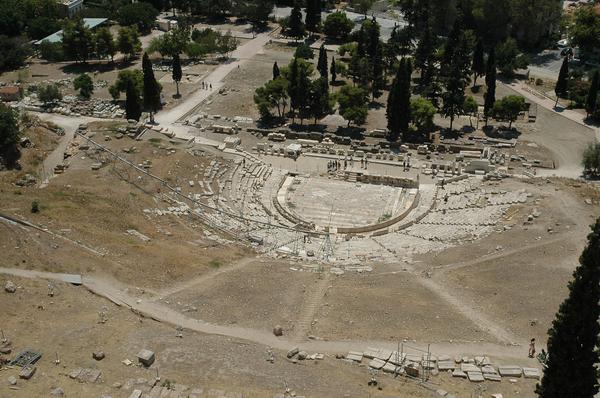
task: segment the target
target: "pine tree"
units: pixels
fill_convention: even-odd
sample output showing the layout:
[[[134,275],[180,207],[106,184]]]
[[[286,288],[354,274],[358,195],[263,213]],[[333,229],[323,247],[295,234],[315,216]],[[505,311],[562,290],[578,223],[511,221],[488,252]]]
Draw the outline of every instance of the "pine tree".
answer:
[[[319,25],[321,21],[321,0],[306,0],[306,17],[305,21],[306,25],[306,29],[310,32],[315,33],[318,31]]]
[[[331,81],[332,83],[336,83],[337,75],[337,69],[335,59],[333,56],[332,59],[330,70],[331,76]]]
[[[177,54],[173,56],[172,72],[172,77],[176,84],[176,97],[180,98],[179,85],[180,84],[182,77],[182,71],[180,59],[179,54]]]
[[[472,65],[471,69],[473,74],[473,87],[477,86],[476,85],[477,78],[484,75],[485,71],[484,50],[483,40],[479,39],[476,44],[475,51],[474,49],[473,56]]]
[[[560,97],[564,97],[567,93],[568,79],[569,68],[568,63],[568,56],[565,56],[559,72],[558,80],[557,81],[555,87],[556,100],[555,107],[558,105],[558,101]]]
[[[152,69],[152,65],[146,52],[144,54],[142,62],[143,80],[143,99],[144,107],[151,111],[151,121],[154,122],[154,114],[161,106],[160,95],[161,87],[156,80]]]
[[[409,130],[409,126],[411,119],[411,110],[410,106],[411,96],[411,88],[412,64],[410,59],[407,59],[404,66],[403,77],[399,91],[399,109],[397,110],[400,114],[400,128],[404,136],[405,141],[406,139],[406,135]]]
[[[327,53],[323,43],[322,44],[319,51],[319,56],[317,64],[317,69],[319,72],[320,76],[326,79],[327,81],[328,77],[328,76]]]
[[[486,74],[485,78],[486,84],[487,89],[484,98],[484,108],[485,122],[487,126],[488,119],[492,114],[495,101],[496,81],[496,72],[495,51],[493,47],[492,47],[489,53],[487,63]]]
[[[588,236],[588,243],[579,260],[580,264],[573,273],[573,279],[569,284],[569,295],[560,306],[552,326],[548,333],[548,360],[541,383],[537,385],[536,392],[540,398],[564,398],[568,397],[587,398],[593,398],[599,391],[596,365],[600,360],[597,349],[600,327],[598,320],[600,313],[600,217],[592,227],[592,231]]]
[[[600,82],[600,70],[596,70],[594,73],[589,91],[588,90],[588,95],[586,99],[586,111],[588,116],[592,114],[596,111]]]
[[[280,71],[277,63],[275,60],[273,67],[273,80],[277,79],[280,75]]]
[[[331,110],[331,108],[328,83],[326,78],[322,77],[317,79],[310,84],[310,114],[314,119],[314,125],[320,119],[327,115]]]
[[[126,90],[126,101],[125,105],[126,111],[126,115],[127,119],[139,120],[141,113],[141,106],[140,101],[139,94],[134,84],[131,80],[128,80]]]
[[[436,54],[435,54],[437,45],[436,41],[436,37],[428,23],[423,29],[422,33],[419,38],[418,44],[415,53],[415,65],[421,70],[421,76],[419,85],[424,88],[429,86],[434,82],[436,70],[435,64],[436,60]]]
[[[443,99],[442,114],[446,117],[450,117],[450,130],[452,130],[454,119],[463,113],[463,106],[465,102],[465,91],[470,75],[470,58],[469,56],[471,49],[469,37],[460,29],[454,36],[452,47],[452,57],[447,65],[444,65],[446,70],[446,78],[444,82],[445,87],[445,91],[442,95]],[[455,28],[459,30],[459,25],[455,24]]]
[[[307,108],[309,104],[310,82],[307,70],[307,68],[301,64],[304,60],[295,57],[290,64],[289,69],[289,75],[288,94],[290,98],[290,107],[293,113],[293,118],[295,118],[295,113],[297,112],[302,122],[305,117],[310,114]]]

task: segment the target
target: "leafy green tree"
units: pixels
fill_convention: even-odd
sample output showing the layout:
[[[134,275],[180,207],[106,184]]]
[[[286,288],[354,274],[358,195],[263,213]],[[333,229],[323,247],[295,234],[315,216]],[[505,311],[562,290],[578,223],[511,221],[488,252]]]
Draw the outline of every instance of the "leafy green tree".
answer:
[[[484,96],[484,110],[485,122],[487,126],[488,119],[493,113],[493,109],[495,101],[496,81],[496,70],[495,53],[495,49],[492,47],[488,56],[486,72],[485,80],[486,82],[486,92]]]
[[[218,36],[216,44],[217,44],[217,51],[222,57],[227,58],[229,57],[229,54],[235,50],[239,44],[239,41],[232,35],[231,31],[227,31],[226,33]]]
[[[362,14],[366,16],[369,9],[373,6],[374,0],[351,0],[351,4],[355,11]]]
[[[306,0],[306,20],[305,18],[306,25],[306,29],[310,32],[314,33],[318,32],[321,21],[321,0]]]
[[[190,29],[185,26],[181,27],[177,27],[161,36],[154,38],[145,52],[152,53],[156,52],[160,53],[163,57],[167,56],[172,58],[173,57],[184,52],[190,41]]]
[[[272,81],[273,80],[277,79],[280,75],[281,74],[277,63],[276,60],[273,65],[273,72],[272,70],[273,77]]]
[[[157,17],[159,15],[159,11],[150,4],[143,2],[137,2],[135,3],[125,4],[118,9],[118,15],[117,20],[121,26],[135,26],[141,32],[145,34],[149,33],[154,25]]]
[[[371,92],[373,99],[378,98],[382,95],[382,91],[386,86],[386,79],[384,73],[384,65],[382,49],[382,45],[377,45],[375,56],[373,59],[371,71]]]
[[[10,38],[0,34],[0,71],[6,71],[19,68],[24,65],[26,59],[31,53],[31,47],[21,38]]]
[[[510,0],[479,0],[474,3],[473,9],[473,13],[475,20],[477,32],[477,36],[482,38],[487,47],[495,46],[507,38],[511,26],[510,21]]]
[[[236,1],[235,9],[234,10],[236,15],[241,18],[246,19],[252,26],[254,31],[267,25],[269,16],[273,9],[274,5],[274,0],[243,0],[241,1]]]
[[[575,20],[569,30],[572,46],[578,46],[585,54],[591,54],[600,49],[600,15],[592,5],[579,7],[575,14]]]
[[[554,30],[560,23],[561,15],[562,11],[561,2],[550,0],[538,0],[534,1],[524,0],[511,0],[509,10],[511,22],[511,34],[517,41],[522,48],[531,49],[535,49],[546,44],[552,36]]]
[[[528,66],[529,62],[528,58],[519,51],[516,41],[510,37],[496,47],[496,64],[501,73],[507,76],[512,76],[515,70],[525,68]]]
[[[341,88],[337,95],[337,100],[339,104],[339,112],[341,116],[348,121],[348,128],[352,122],[357,125],[361,125],[365,123],[368,114],[367,97],[367,92],[361,88],[347,85]]]
[[[583,165],[585,172],[592,176],[596,177],[600,175],[600,143],[590,143],[583,153]]]
[[[94,87],[93,82],[90,76],[86,73],[82,73],[74,79],[74,89],[79,90],[79,94],[82,98],[89,99],[93,93]]]
[[[139,94],[139,88],[137,88],[135,83],[133,80],[129,80],[125,83],[126,87],[126,101],[125,106],[127,119],[139,120],[141,113],[141,102]]]
[[[44,38],[48,36],[61,29],[61,26],[57,18],[41,16],[32,19],[28,22],[27,31],[27,36],[35,40],[39,40]]]
[[[179,86],[180,83],[182,79],[182,71],[180,59],[179,54],[177,54],[173,56],[172,68],[172,77],[176,84],[176,97],[180,97]]]
[[[568,81],[569,71],[568,56],[565,56],[563,60],[555,87],[556,100],[555,107],[558,105],[558,101],[560,97],[564,97],[567,95]]]
[[[579,258],[580,265],[574,270],[573,279],[568,283],[569,295],[561,304],[548,334],[548,360],[541,382],[536,389],[537,395],[541,398],[562,398],[569,397],[592,398],[598,393],[598,386],[597,365],[600,359],[597,350],[600,327],[598,320],[600,312],[600,217],[591,228],[592,232],[588,236],[587,246]]]
[[[337,75],[337,65],[333,56],[330,69],[331,77],[331,82],[335,84],[336,83]]]
[[[0,160],[4,165],[12,167],[18,159],[19,153],[18,146],[17,146],[21,134],[18,125],[15,111],[6,105],[0,102]]]
[[[591,84],[586,100],[586,105],[585,107],[588,117],[595,112],[597,108],[598,96],[600,85],[600,70],[596,70],[593,75]]]
[[[340,41],[346,41],[350,33],[354,27],[354,23],[347,17],[345,13],[339,12],[333,12],[327,16],[324,23],[323,30],[324,34],[329,38],[333,40]]]
[[[314,58],[314,53],[312,49],[306,44],[305,43],[301,43],[301,44],[297,46],[294,55],[295,58],[310,59]]]
[[[483,76],[485,73],[486,69],[484,57],[484,50],[483,39],[478,39],[473,54],[471,69],[473,76],[473,86],[475,88],[478,77]]]
[[[139,38],[139,34],[136,27],[124,27],[119,30],[117,42],[117,47],[120,52],[125,55],[126,59],[133,58],[141,52],[141,42]]]
[[[39,100],[43,102],[46,105],[53,102],[58,101],[62,99],[62,94],[59,88],[56,84],[48,84],[38,88],[38,96]]]
[[[155,78],[151,62],[147,53],[144,53],[142,61],[143,85],[143,101],[144,107],[150,111],[152,123],[154,121],[153,114],[160,109],[161,105],[160,95],[162,88]]]
[[[79,18],[72,22],[67,22],[63,30],[62,38],[63,52],[68,59],[72,59],[77,62],[81,61],[85,63],[89,58],[92,49],[93,39],[90,29],[86,27],[82,19]]]
[[[288,33],[289,35],[297,40],[301,38],[305,35],[305,27],[304,23],[302,19],[302,15],[300,7],[297,1],[291,12],[289,20]]]
[[[520,113],[526,109],[525,101],[523,97],[516,95],[511,95],[504,97],[500,100],[495,102],[493,110],[494,115],[496,118],[509,121],[509,129],[512,128],[512,123],[516,120]]]
[[[40,53],[40,57],[45,60],[52,62],[59,62],[65,60],[65,55],[63,49],[62,43],[53,42],[47,41],[49,40],[44,40],[39,44],[38,48]]]
[[[117,48],[115,41],[112,34],[108,28],[99,28],[94,35],[95,39],[96,47],[96,51],[98,58],[102,59],[110,57],[112,63],[114,59],[114,55],[116,54]]]
[[[468,96],[467,98],[466,96],[463,106],[463,111],[465,114],[469,116],[469,123],[471,127],[473,127],[472,122],[472,116],[476,115],[476,114],[478,110],[478,106],[477,102],[473,96]]]
[[[264,87],[259,87],[255,92],[254,97],[254,101],[257,105],[263,121],[268,121],[272,116],[271,109],[276,108],[280,119],[284,117],[287,105],[288,105],[288,82],[283,76],[278,76],[278,77],[265,83]]]
[[[415,126],[419,132],[426,132],[430,130],[433,126],[433,121],[436,111],[436,109],[432,103],[428,100],[424,98],[420,97],[411,100],[410,105],[411,115],[412,121]]]
[[[437,39],[428,23],[423,28],[420,35],[417,47],[415,51],[415,65],[420,71],[421,78],[420,79],[419,86],[423,89],[429,86],[434,82],[436,73],[436,60]]]
[[[130,83],[132,83],[132,87],[136,90],[138,97],[141,96],[143,89],[143,74],[140,70],[126,69],[120,71],[114,83],[109,88],[109,92],[113,98],[115,100],[119,99],[121,93],[126,91]]]

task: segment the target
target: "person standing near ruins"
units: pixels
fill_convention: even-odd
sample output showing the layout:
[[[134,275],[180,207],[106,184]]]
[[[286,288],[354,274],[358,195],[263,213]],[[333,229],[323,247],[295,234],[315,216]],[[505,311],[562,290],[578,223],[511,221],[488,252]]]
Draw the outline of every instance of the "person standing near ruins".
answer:
[[[535,349],[535,338],[532,338],[529,345],[529,358],[534,358],[536,350]]]

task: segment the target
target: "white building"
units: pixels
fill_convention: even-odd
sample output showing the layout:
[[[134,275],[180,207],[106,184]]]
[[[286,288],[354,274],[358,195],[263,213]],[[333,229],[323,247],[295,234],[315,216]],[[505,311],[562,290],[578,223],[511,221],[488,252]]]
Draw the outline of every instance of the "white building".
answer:
[[[65,16],[72,17],[82,11],[84,7],[83,0],[58,0],[61,7],[62,11]]]

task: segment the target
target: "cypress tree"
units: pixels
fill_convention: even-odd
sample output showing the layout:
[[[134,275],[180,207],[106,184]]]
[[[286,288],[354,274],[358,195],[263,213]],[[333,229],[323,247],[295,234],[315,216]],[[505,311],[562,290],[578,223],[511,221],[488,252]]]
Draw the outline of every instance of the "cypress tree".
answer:
[[[399,99],[397,112],[400,114],[400,128],[405,136],[404,138],[406,141],[406,135],[409,130],[409,126],[411,119],[411,110],[410,106],[411,94],[411,86],[412,64],[410,59],[407,59],[404,65],[401,84],[399,90]]]
[[[319,51],[319,56],[317,64],[317,69],[320,74],[320,76],[326,79],[327,82],[328,76],[327,54],[324,44],[322,44]]]
[[[144,54],[142,62],[143,80],[143,99],[144,107],[151,111],[151,121],[154,122],[154,113],[161,107],[160,97],[161,87],[156,80],[152,69],[152,65],[146,52]]]
[[[567,94],[568,76],[569,71],[568,62],[568,56],[565,56],[562,63],[559,73],[558,79],[555,86],[556,101],[555,106],[556,107],[558,103],[559,97],[563,97]]]
[[[172,73],[172,77],[176,84],[176,96],[180,98],[179,85],[179,84],[182,78],[182,71],[180,59],[179,54],[175,54],[173,57]]]
[[[383,62],[383,57],[381,45],[378,44],[375,57],[373,58],[372,67],[372,84],[371,88],[372,94],[373,99],[378,98],[382,95],[382,91],[385,87],[384,67]]]
[[[277,79],[280,75],[280,71],[277,63],[275,60],[273,67],[273,80]]]
[[[487,63],[486,74],[485,80],[487,89],[484,98],[484,111],[486,126],[488,119],[492,113],[495,101],[496,79],[496,72],[495,51],[493,46],[489,54]]]
[[[126,115],[127,119],[139,120],[141,113],[141,107],[139,95],[132,81],[128,80],[126,88],[126,101],[125,105],[126,111]]]
[[[586,398],[593,398],[599,391],[596,365],[600,360],[597,349],[600,327],[598,320],[600,313],[600,217],[591,228],[592,232],[588,236],[588,243],[579,260],[580,264],[573,273],[573,278],[568,285],[569,295],[560,306],[551,328],[548,332],[548,360],[541,383],[537,385],[536,392],[540,398],[565,398],[569,397]]]
[[[594,113],[596,109],[599,89],[600,83],[600,70],[596,70],[594,73],[589,91],[588,90],[588,95],[586,99],[586,111],[588,116]]]
[[[304,35],[305,31],[305,26],[302,20],[302,15],[300,7],[296,1],[295,4],[291,12],[289,22],[289,31],[290,35],[296,39],[296,40]]]
[[[473,87],[477,86],[476,85],[477,78],[481,76],[485,73],[484,48],[482,39],[479,39],[476,44],[474,52],[473,51],[472,67],[471,67],[473,75]]]
[[[321,21],[321,0],[306,0],[306,17],[305,21],[307,30],[314,33],[318,31],[318,28]]]
[[[332,56],[331,68],[330,66],[331,80],[331,82],[334,83],[336,82],[337,76],[337,69],[334,56],[333,58]]]

